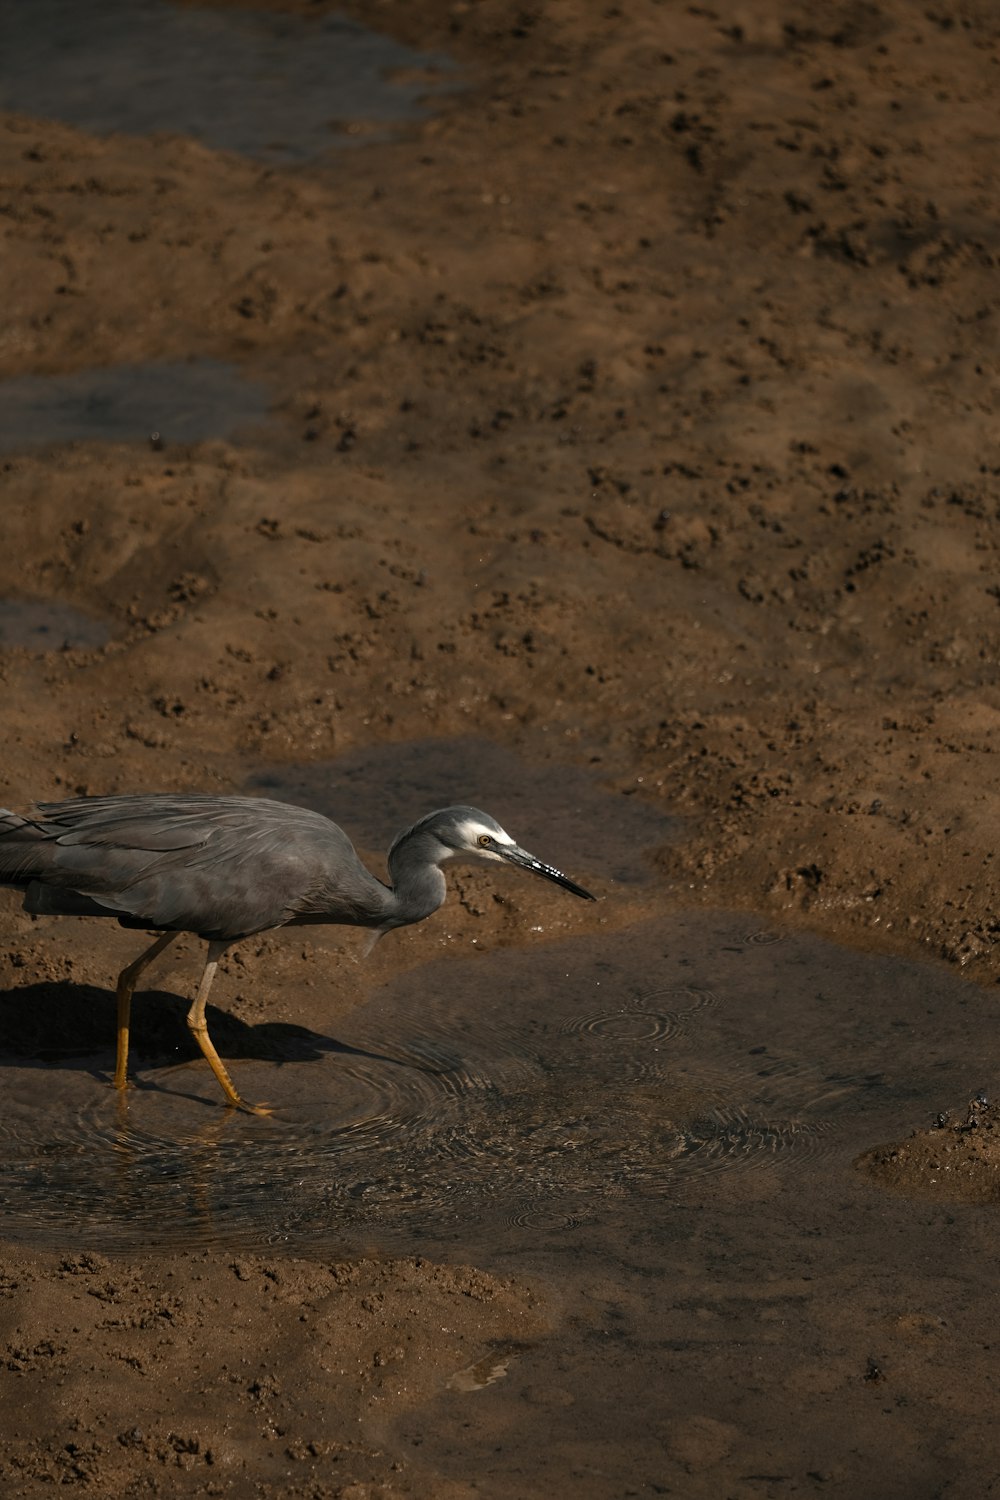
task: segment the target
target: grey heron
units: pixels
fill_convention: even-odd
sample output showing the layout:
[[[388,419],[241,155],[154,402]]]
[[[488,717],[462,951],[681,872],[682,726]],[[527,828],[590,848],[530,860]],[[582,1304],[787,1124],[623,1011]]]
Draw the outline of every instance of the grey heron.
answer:
[[[251,1112],[267,1112],[242,1100],[211,1040],[204,1012],[219,960],[231,945],[246,937],[288,925],[339,924],[372,930],[374,940],[390,930],[420,921],[441,907],[447,890],[440,864],[457,855],[512,865],[551,880],[582,899],[596,899],[556,869],[523,850],[492,817],[470,806],[452,806],[426,815],[394,839],[388,854],[389,885],[369,873],[342,828],[316,811],[275,801],[237,796],[154,794],[84,798],[41,804],[30,817],[0,809],[0,883],[24,891],[23,908],[33,914],[114,917],[124,927],[157,931],[158,937],[118,975],[115,1087],[126,1088],[131,999],[139,977],[181,932],[193,932],[208,941],[206,963],[186,1021],[230,1104]]]

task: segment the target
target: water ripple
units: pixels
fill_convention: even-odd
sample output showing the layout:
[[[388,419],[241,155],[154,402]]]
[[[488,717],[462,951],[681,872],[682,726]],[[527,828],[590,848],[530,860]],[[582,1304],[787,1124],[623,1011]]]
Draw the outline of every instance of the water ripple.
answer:
[[[551,993],[548,1013],[520,1014],[513,999],[490,1011],[477,992],[444,996],[372,1017],[371,1032],[318,1050],[310,1063],[238,1062],[238,1083],[248,1096],[283,1103],[269,1119],[219,1109],[210,1077],[200,1062],[146,1072],[123,1099],[79,1067],[46,1067],[44,1090],[34,1069],[0,1066],[5,1091],[0,1206],[7,1235],[61,1241],[70,1222],[79,1241],[107,1249],[225,1242],[240,1247],[323,1244],[350,1238],[411,1246],[417,1238],[522,1232],[559,1234],[635,1198],[665,1199],[711,1173],[805,1168],[836,1141],[829,1114],[850,1104],[864,1082],[756,1047],[722,1056],[704,1029],[708,1016],[726,1017],[717,994],[706,987],[675,985],[640,989],[621,1004],[588,1014],[571,993]]]
[[[613,1010],[582,1016],[574,1016],[563,1024],[562,1031],[568,1034],[580,1033],[597,1038],[630,1042],[658,1041],[681,1035],[687,1030],[691,1017],[701,1010],[718,1004],[717,996],[710,991],[688,986],[669,986],[645,993],[634,1002]],[[661,1009],[647,1009],[649,1001],[665,997],[689,1003]]]

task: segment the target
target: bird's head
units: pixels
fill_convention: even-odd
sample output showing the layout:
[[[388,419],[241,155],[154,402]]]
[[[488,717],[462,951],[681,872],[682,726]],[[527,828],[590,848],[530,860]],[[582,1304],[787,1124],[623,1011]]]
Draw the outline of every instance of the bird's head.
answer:
[[[418,834],[438,844],[435,862],[440,863],[449,858],[462,857],[511,864],[550,880],[586,900],[596,899],[557,869],[541,861],[524,849],[489,815],[475,808],[459,805],[437,811],[426,816],[398,840],[395,847],[405,838]]]

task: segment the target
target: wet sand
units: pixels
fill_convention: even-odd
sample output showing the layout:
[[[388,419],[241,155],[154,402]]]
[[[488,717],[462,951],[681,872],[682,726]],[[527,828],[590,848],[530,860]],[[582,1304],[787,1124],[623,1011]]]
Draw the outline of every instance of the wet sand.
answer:
[[[210,1019],[239,1084],[276,1107],[273,1122],[227,1117],[182,1025],[200,950],[185,939],[135,1003],[135,1085],[121,1108],[106,1085],[113,1047],[112,975],[136,953],[135,935],[99,923],[27,917],[5,897],[0,955],[0,1062],[6,1090],[0,1476],[11,1497],[48,1493],[53,1482],[130,1495],[390,1496],[990,1494],[994,1478],[988,1306],[996,1289],[993,1094],[998,565],[995,78],[1000,29],[987,5],[742,5],[737,13],[578,4],[520,10],[482,4],[354,6],[357,19],[459,66],[466,86],[394,132],[360,120],[362,146],[267,163],[181,135],[96,134],[38,112],[0,115],[0,216],[7,295],[0,319],[0,376],[16,380],[193,361],[241,372],[271,413],[190,441],[183,402],[148,396],[134,436],[2,430],[3,804],[142,789],[253,790],[316,804],[346,826],[376,870],[397,827],[443,800],[478,800],[521,840],[602,897],[596,908],[529,881],[456,869],[445,910],[362,961],[351,933],[278,934],[244,944],[226,962]]]

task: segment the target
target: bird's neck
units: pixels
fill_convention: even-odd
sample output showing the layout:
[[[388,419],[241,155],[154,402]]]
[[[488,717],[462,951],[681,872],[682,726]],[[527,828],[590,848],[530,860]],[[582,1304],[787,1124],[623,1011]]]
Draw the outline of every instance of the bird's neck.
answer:
[[[391,882],[390,920],[392,926],[408,925],[419,921],[435,912],[444,902],[447,888],[444,876],[437,864],[429,862],[426,853],[415,842],[402,844],[392,851],[389,860],[389,871]]]

